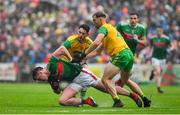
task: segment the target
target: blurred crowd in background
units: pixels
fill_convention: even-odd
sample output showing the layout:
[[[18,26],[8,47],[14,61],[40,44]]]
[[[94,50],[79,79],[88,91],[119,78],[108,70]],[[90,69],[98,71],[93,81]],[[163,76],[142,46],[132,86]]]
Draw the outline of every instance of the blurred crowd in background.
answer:
[[[128,21],[128,13],[134,11],[138,12],[140,16],[140,23],[146,27],[147,31],[147,39],[149,40],[152,36],[156,34],[156,27],[160,25],[162,26],[165,34],[170,38],[172,46],[168,56],[168,61],[176,64],[180,64],[180,1],[178,0],[0,0],[0,62],[11,62],[27,64],[32,64],[37,63],[46,62],[53,51],[62,44],[65,39],[70,35],[76,33],[77,27],[81,24],[85,23],[90,25],[91,28],[90,35],[93,40],[96,34],[96,30],[93,26],[92,21],[92,14],[97,11],[102,10],[106,12],[109,16],[109,22],[115,26],[119,23]],[[148,45],[137,53],[136,63],[150,63],[151,55],[149,45]],[[102,55],[98,56],[90,62],[104,63],[109,60],[107,55],[103,53]]]

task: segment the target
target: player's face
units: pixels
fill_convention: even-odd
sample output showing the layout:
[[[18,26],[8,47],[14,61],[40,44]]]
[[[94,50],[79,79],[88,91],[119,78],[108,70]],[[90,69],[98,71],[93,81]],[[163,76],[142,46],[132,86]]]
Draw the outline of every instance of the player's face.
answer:
[[[37,75],[37,80],[43,81],[47,81],[48,79],[48,77],[47,70],[43,69],[39,71]]]
[[[130,22],[131,26],[136,26],[137,22],[138,24],[138,19],[137,15],[130,15]]]
[[[78,33],[78,39],[80,40],[82,40],[89,35],[87,34],[89,33],[85,32],[87,31],[82,28],[79,28]]]
[[[97,17],[93,16],[93,22],[96,28],[98,28],[102,25],[101,24],[100,18],[95,18]]]
[[[157,35],[160,36],[163,34],[163,29],[161,28],[157,28]]]

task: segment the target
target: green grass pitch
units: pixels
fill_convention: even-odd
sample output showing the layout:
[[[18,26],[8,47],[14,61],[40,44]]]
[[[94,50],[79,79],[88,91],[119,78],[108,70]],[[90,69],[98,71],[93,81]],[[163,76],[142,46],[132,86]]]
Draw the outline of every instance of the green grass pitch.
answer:
[[[0,114],[35,114],[57,114],[55,113],[62,114],[119,114],[132,114],[130,113],[139,114],[175,114],[179,113],[180,115],[180,91],[179,86],[174,86],[162,87],[165,92],[164,94],[158,94],[156,91],[155,86],[151,84],[145,85],[141,85],[141,87],[144,91],[147,96],[151,96],[152,102],[152,107],[148,108],[138,108],[132,100],[127,97],[123,97],[123,96],[120,97],[123,102],[126,106],[122,108],[113,108],[111,107],[113,102],[112,101],[111,97],[107,94],[100,92],[95,89],[91,88],[88,90],[87,95],[93,96],[99,105],[99,107],[95,108],[89,107],[91,106],[76,107],[60,106],[57,101],[58,101],[59,96],[55,94],[51,91],[50,86],[47,84],[20,84],[4,83],[0,83]]]

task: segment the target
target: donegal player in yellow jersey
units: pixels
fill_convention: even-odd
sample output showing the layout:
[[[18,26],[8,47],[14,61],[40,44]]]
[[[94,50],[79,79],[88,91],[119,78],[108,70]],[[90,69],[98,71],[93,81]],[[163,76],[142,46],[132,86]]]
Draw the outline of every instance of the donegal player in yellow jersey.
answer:
[[[75,56],[79,53],[77,52],[82,53],[84,53],[87,48],[90,48],[88,47],[92,44],[92,40],[91,40],[89,36],[88,38],[90,28],[87,24],[82,24],[81,26],[80,24],[77,34],[72,35],[69,37],[67,39],[63,44],[69,52],[73,58],[75,62],[79,63],[81,63],[79,62],[83,60],[77,59],[78,56]]]
[[[73,58],[72,62],[75,63],[77,63],[83,65],[83,67],[87,68],[87,64],[86,66],[85,61],[83,63],[81,57],[81,53],[84,53],[87,48],[92,44],[92,41],[89,36],[88,38],[90,28],[87,24],[83,24],[78,27],[78,31],[77,34],[72,35],[69,37],[67,39],[63,44],[64,47],[68,50],[70,54]],[[86,89],[85,87],[80,93],[82,99],[83,98],[85,97]],[[63,56],[63,58],[64,60],[68,61],[68,58]]]
[[[123,38],[116,29],[116,28],[106,22],[106,14],[103,12],[99,11],[92,15],[94,25],[98,28],[98,34],[96,38],[90,47],[85,52],[86,56],[87,55],[86,59],[88,57],[88,53],[90,56],[92,51],[93,52],[96,48],[103,49],[104,49],[111,58],[110,62],[106,65],[102,78],[102,82],[112,97],[114,101],[113,107],[123,107],[123,104],[119,98],[117,94],[117,92],[115,88],[112,84],[112,79],[116,74],[120,72],[121,76],[122,86],[126,83],[129,78],[131,74],[131,70],[133,65],[133,61],[134,61],[133,55],[131,51],[127,45]],[[139,103],[138,106],[142,106],[142,102],[141,101],[137,102]]]

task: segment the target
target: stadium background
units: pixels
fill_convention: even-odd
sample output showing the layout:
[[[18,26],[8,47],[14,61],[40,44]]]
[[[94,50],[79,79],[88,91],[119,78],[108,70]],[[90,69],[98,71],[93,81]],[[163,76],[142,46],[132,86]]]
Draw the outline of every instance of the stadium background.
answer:
[[[178,87],[180,80],[180,28],[180,2],[177,0],[0,0],[0,85],[5,84],[4,87],[6,87],[6,82],[26,83],[33,82],[30,74],[33,67],[39,64],[43,65],[47,62],[51,52],[55,50],[68,36],[76,32],[78,25],[84,23],[89,24],[91,27],[90,35],[93,40],[96,34],[96,33],[91,20],[93,13],[99,10],[103,10],[109,14],[109,22],[114,26],[119,23],[128,22],[128,13],[134,11],[138,12],[140,15],[140,23],[146,27],[147,31],[147,39],[149,40],[152,36],[156,34],[156,27],[160,25],[163,27],[164,32],[171,40],[172,50],[169,52],[167,60],[168,60],[167,66],[164,66],[164,77],[163,81],[164,85],[174,85]],[[136,59],[136,73],[133,79],[139,83],[151,84],[153,81],[150,82],[148,78],[151,70],[151,55],[149,45],[145,47],[139,46]],[[99,76],[101,76],[104,65],[108,60],[108,56],[104,54],[99,55],[89,61],[90,68]],[[0,96],[2,97],[1,92]]]

